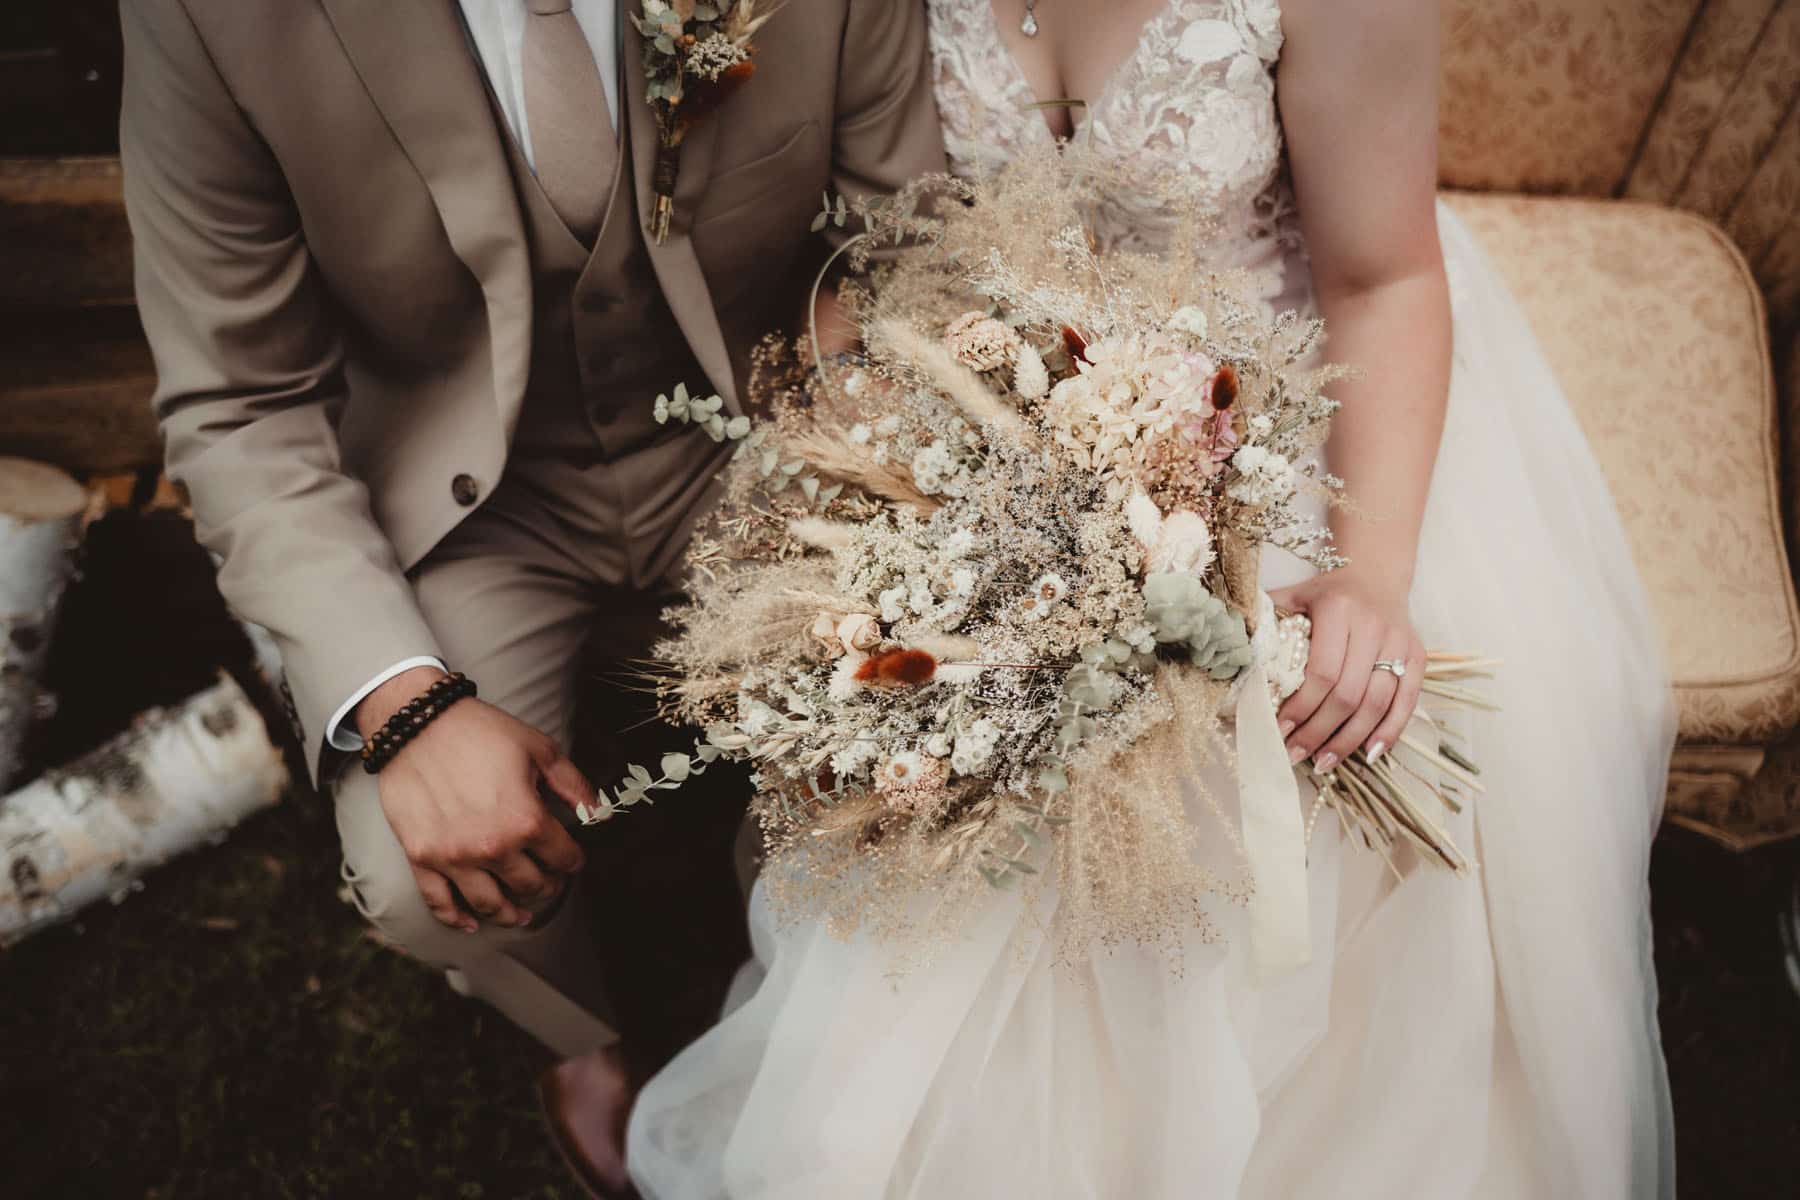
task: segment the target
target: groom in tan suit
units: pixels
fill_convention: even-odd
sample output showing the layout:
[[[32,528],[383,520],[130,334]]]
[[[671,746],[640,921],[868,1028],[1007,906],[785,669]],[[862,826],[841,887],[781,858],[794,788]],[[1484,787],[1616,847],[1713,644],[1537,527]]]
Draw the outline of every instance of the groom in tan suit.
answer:
[[[126,64],[122,142],[142,315],[160,374],[156,397],[171,473],[189,487],[201,538],[222,560],[220,586],[237,612],[274,632],[307,741],[309,768],[334,788],[346,873],[366,917],[465,992],[488,1000],[563,1056],[588,1059],[615,1037],[603,1021],[603,974],[572,893],[583,855],[565,828],[569,807],[592,793],[566,756],[573,665],[584,642],[640,653],[657,605],[675,589],[682,546],[725,450],[697,430],[656,425],[650,400],[680,381],[739,410],[749,349],[765,330],[797,320],[812,267],[807,227],[824,191],[883,191],[943,165],[919,0],[787,0],[757,37],[754,78],[686,139],[667,242],[646,238],[657,133],[646,100],[641,38],[613,0],[123,0]],[[376,777],[343,768],[346,752],[449,668],[477,681],[481,699],[454,704]],[[612,1086],[598,1067],[569,1074],[570,1087]]]

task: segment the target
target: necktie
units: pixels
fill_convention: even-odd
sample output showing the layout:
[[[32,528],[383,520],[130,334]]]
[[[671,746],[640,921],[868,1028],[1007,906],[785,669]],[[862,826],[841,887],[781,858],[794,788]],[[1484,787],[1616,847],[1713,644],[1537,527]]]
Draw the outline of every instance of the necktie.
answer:
[[[590,46],[571,10],[571,0],[529,0],[522,50],[525,107],[534,167],[541,189],[569,230],[585,243],[592,244],[604,218],[616,165],[617,148],[602,80]]]

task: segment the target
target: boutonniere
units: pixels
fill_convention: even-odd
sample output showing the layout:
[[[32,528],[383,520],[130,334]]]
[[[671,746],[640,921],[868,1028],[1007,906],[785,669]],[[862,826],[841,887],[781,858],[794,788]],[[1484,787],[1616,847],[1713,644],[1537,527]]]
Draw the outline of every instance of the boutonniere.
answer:
[[[643,39],[647,98],[658,123],[659,145],[653,176],[654,206],[650,221],[650,233],[658,245],[665,241],[673,212],[681,146],[688,132],[723,103],[754,74],[752,38],[774,13],[768,0],[642,0],[642,14],[632,18]]]

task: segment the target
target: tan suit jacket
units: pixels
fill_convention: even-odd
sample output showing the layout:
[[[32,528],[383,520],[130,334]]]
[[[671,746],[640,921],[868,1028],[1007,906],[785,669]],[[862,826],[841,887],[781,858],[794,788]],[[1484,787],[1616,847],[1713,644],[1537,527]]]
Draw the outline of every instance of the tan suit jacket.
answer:
[[[453,0],[123,0],[126,70],[121,138],[141,311],[160,375],[155,398],[171,473],[191,490],[201,540],[223,559],[219,585],[236,611],[275,633],[316,771],[322,730],[333,709],[376,673],[403,657],[440,653],[405,576],[500,480],[526,389],[532,328],[530,264],[503,139]],[[945,161],[931,94],[922,0],[789,0],[758,38],[757,76],[685,144],[672,236],[649,253],[668,302],[697,359],[734,409],[740,388],[732,368],[771,317],[766,281],[785,275],[804,252],[822,191],[887,190]],[[626,30],[623,84],[640,210],[648,214],[655,138],[636,31]]]

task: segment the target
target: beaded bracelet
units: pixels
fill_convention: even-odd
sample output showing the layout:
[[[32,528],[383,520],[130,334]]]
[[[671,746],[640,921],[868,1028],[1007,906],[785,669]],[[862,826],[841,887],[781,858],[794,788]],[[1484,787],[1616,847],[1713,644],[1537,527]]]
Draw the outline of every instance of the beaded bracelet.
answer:
[[[478,695],[476,683],[460,673],[453,673],[435,682],[426,692],[410,701],[391,717],[385,724],[366,739],[361,752],[363,770],[372,775],[384,769],[407,743],[455,702]]]

